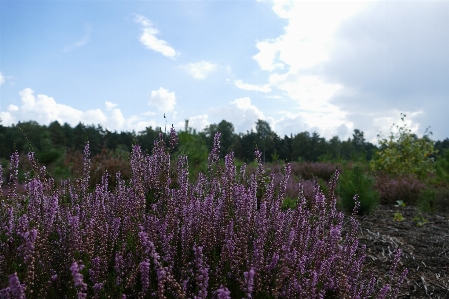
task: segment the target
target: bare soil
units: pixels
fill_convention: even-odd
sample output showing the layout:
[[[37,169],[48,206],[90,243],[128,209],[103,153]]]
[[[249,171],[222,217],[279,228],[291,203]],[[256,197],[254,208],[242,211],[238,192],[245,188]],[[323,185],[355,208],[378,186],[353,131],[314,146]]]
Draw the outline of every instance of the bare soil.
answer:
[[[375,276],[379,279],[379,283],[383,282],[383,278],[388,277],[392,259],[394,255],[393,251],[398,248],[403,252],[396,273],[401,274],[406,267],[409,271],[400,289],[398,298],[449,298],[449,212],[445,211],[441,213],[429,214],[422,213],[414,206],[398,207],[391,205],[380,205],[372,215],[364,216],[357,216],[360,226],[358,236],[361,244],[366,244],[366,257],[365,261],[366,267],[374,270]],[[421,214],[428,222],[419,227],[414,217]],[[401,213],[405,219],[399,222],[393,220],[396,212]]]

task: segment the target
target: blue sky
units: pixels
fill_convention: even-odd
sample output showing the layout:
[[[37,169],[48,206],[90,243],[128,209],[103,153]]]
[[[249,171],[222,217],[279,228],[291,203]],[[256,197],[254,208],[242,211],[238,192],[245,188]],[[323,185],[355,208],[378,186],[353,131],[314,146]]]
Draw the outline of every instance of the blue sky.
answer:
[[[327,138],[337,135],[343,139],[350,137],[355,128],[364,131],[366,139],[375,142],[378,132],[388,133],[391,125],[399,121],[401,112],[406,114],[408,125],[419,136],[430,126],[435,139],[449,138],[449,1],[345,1],[120,1],[0,1],[0,116],[3,125],[11,125],[21,121],[33,120],[46,125],[55,120],[72,124],[99,124],[111,130],[140,131],[147,127],[165,126],[165,118],[179,130],[184,128],[184,119],[189,119],[190,126],[198,130],[225,119],[233,123],[238,133],[250,130],[258,119],[266,120],[279,135],[315,131]]]

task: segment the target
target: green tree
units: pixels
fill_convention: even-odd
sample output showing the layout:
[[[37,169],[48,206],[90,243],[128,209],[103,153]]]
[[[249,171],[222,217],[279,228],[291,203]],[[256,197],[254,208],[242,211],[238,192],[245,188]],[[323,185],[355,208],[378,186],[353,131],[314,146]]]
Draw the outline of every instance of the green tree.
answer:
[[[53,146],[53,147],[60,148],[64,148],[66,145],[64,134],[62,127],[58,121],[53,121],[55,122],[50,123],[49,127],[48,127],[50,135],[51,142]]]
[[[397,132],[395,133],[391,130],[389,137],[382,139],[378,134],[380,149],[376,151],[373,159],[371,162],[372,170],[398,176],[407,175],[412,175],[422,179],[426,178],[429,172],[434,172],[434,162],[432,157],[436,152],[434,149],[434,143],[426,132],[422,138],[418,138],[414,133],[413,135],[405,123],[405,119],[406,115],[401,113],[402,126],[392,124],[392,130],[395,125]]]
[[[212,151],[213,145],[214,137],[217,132],[221,132],[220,141],[220,156],[223,158],[229,151],[231,149],[234,142],[234,126],[232,123],[225,120],[223,120],[218,124],[212,124],[206,127],[203,132],[206,138],[207,146],[209,151]]]
[[[179,142],[178,153],[179,155],[188,156],[189,172],[189,179],[194,180],[196,175],[200,172],[206,173],[207,169],[208,150],[204,140],[196,131],[191,128],[187,128],[187,130],[182,131],[178,133]]]
[[[270,150],[273,145],[275,134],[271,129],[270,124],[266,121],[258,119],[256,123],[257,142],[259,143],[260,148],[263,152],[263,154],[262,158],[265,163],[266,160],[266,156],[270,157],[271,151],[272,150]]]
[[[371,214],[378,204],[379,193],[374,189],[374,181],[373,177],[366,175],[362,165],[358,164],[354,164],[352,168],[344,169],[341,174],[337,188],[337,192],[340,197],[340,204],[346,212],[352,212],[355,205],[354,197],[357,195],[360,204],[358,212],[360,214]]]

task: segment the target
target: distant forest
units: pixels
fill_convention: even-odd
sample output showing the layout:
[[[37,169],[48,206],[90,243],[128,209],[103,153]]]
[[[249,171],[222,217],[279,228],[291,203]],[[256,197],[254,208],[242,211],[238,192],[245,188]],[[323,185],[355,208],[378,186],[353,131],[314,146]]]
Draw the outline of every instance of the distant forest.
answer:
[[[337,135],[328,140],[316,133],[303,132],[282,137],[273,132],[268,123],[263,120],[257,120],[255,129],[242,133],[236,134],[232,123],[224,120],[217,124],[211,124],[202,131],[198,132],[190,128],[186,119],[184,130],[178,132],[179,144],[175,151],[192,156],[204,156],[212,149],[215,132],[221,132],[221,154],[222,158],[231,149],[237,159],[247,162],[253,161],[255,147],[262,151],[262,158],[264,162],[289,161],[328,161],[362,159],[370,161],[377,147],[373,144],[366,141],[361,130],[355,129],[351,138],[341,141]],[[73,127],[66,123],[61,125],[57,120],[46,126],[33,121],[19,123],[9,127],[0,124],[0,157],[2,161],[9,160],[11,154],[16,150],[20,153],[35,152],[40,162],[45,165],[54,162],[67,151],[82,151],[89,140],[91,155],[97,155],[106,149],[110,151],[130,151],[133,144],[139,144],[144,151],[151,152],[155,140],[159,138],[161,132],[166,139],[169,128],[156,128],[148,127],[142,132],[112,132],[99,125],[85,125],[81,123]],[[444,140],[435,142],[435,149],[442,153],[444,149],[449,149],[449,137]]]

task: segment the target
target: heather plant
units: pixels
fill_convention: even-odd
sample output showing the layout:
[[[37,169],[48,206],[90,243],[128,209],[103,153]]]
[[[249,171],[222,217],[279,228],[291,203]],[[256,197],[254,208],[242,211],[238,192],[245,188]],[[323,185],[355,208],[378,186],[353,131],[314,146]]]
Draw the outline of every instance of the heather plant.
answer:
[[[364,268],[365,253],[357,238],[358,223],[352,214],[348,226],[343,226],[345,215],[336,211],[336,198],[334,193],[339,172],[335,173],[327,199],[316,183],[313,198],[308,205],[300,192],[296,209],[281,209],[291,171],[289,164],[285,165],[283,178],[277,187],[274,183],[274,174],[267,175],[262,167],[260,150],[255,152],[258,166],[253,174],[248,175],[244,164],[237,172],[232,151],[226,156],[222,164],[219,159],[219,133],[215,135],[214,146],[209,156],[207,172],[199,174],[197,180],[189,182],[188,158],[184,156],[178,158],[176,170],[172,169],[170,151],[176,143],[176,135],[173,128],[170,133],[170,149],[166,145],[163,135],[156,141],[151,155],[142,153],[140,147],[135,145],[130,156],[131,176],[129,182],[122,179],[120,171],[115,175],[117,184],[113,189],[109,187],[110,173],[104,173],[102,180],[92,191],[89,187],[91,164],[88,145],[86,143],[82,175],[75,180],[67,179],[58,184],[46,174],[46,169],[37,165],[32,152],[28,155],[34,171],[28,173],[24,193],[17,192],[19,161],[18,154],[14,153],[11,158],[8,194],[0,194],[0,298],[353,298],[395,298],[407,271],[398,276],[394,273],[400,257],[400,251],[396,252],[386,284],[378,285],[376,278]],[[356,203],[354,213],[359,209]]]
[[[371,163],[373,170],[379,172],[396,176],[410,175],[415,176],[421,179],[427,178],[428,174],[434,171],[434,161],[432,157],[436,152],[434,149],[434,143],[426,133],[422,138],[417,138],[405,124],[405,119],[406,115],[401,113],[402,126],[396,125],[396,133],[391,130],[389,137],[382,139],[378,134],[380,149],[376,151],[373,159]]]
[[[378,204],[379,193],[374,188],[374,179],[366,174],[365,174],[362,166],[358,164],[353,164],[351,168],[343,170],[338,188],[338,193],[340,197],[340,203],[344,210],[348,211],[352,211],[355,205],[354,198],[357,194],[360,202],[359,214],[371,214]]]
[[[394,178],[390,176],[386,175],[379,175],[376,177],[375,188],[378,192],[380,197],[380,202],[383,204],[396,204],[398,200],[408,204],[416,204],[418,200],[419,194],[426,188],[425,184],[415,177],[411,176],[402,176]]]
[[[322,162],[313,162],[315,163],[307,162],[298,163],[300,162],[295,162],[291,164],[292,170],[293,175],[295,175],[305,180],[312,180],[321,179],[325,181],[330,181],[335,172],[336,166],[335,164]]]
[[[103,148],[101,152],[93,157],[91,162],[90,173],[89,188],[94,189],[96,185],[101,184],[103,177],[104,173],[116,174],[116,173],[120,172],[122,180],[128,181],[131,177],[131,169],[129,161],[130,161],[129,153],[124,151],[119,150],[111,151],[105,148]],[[116,176],[111,176],[108,180],[108,184],[110,188],[114,188],[117,184]]]

